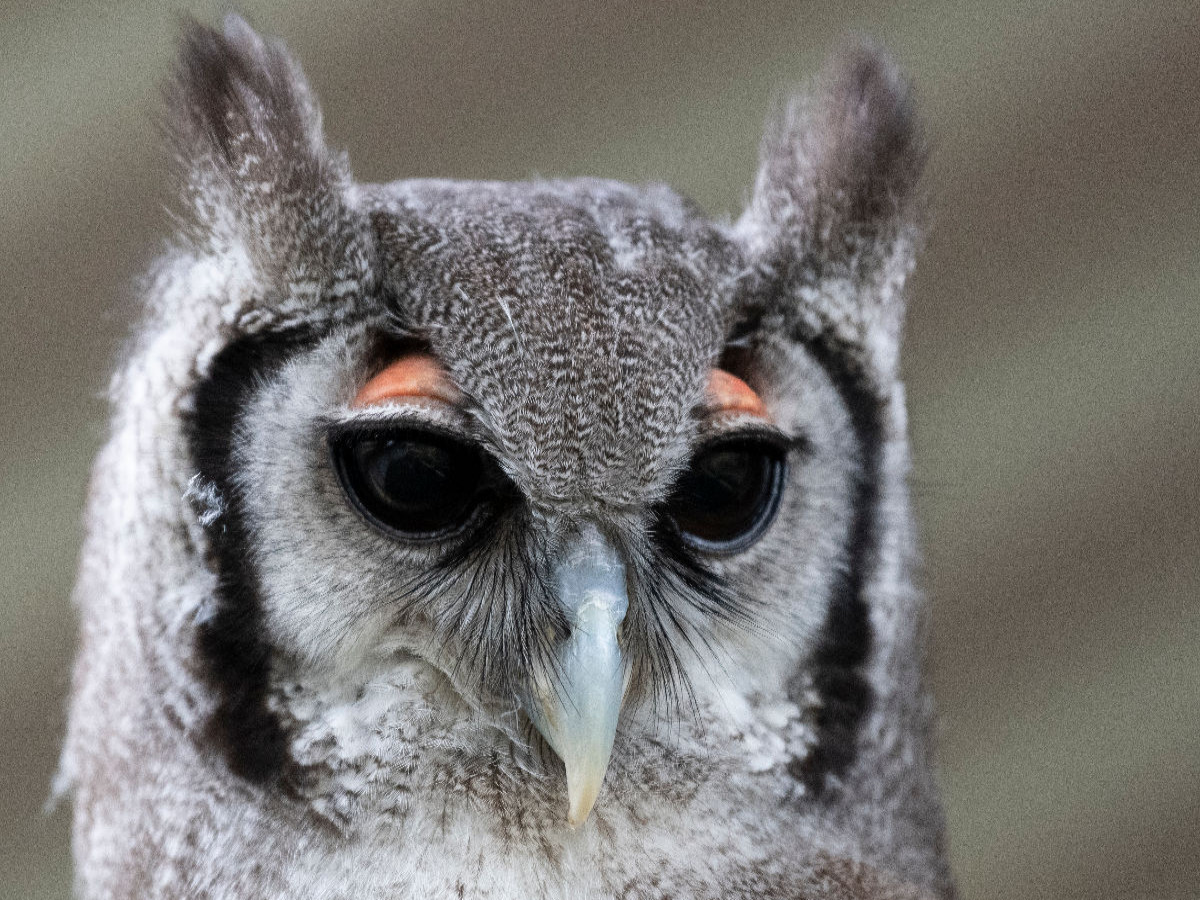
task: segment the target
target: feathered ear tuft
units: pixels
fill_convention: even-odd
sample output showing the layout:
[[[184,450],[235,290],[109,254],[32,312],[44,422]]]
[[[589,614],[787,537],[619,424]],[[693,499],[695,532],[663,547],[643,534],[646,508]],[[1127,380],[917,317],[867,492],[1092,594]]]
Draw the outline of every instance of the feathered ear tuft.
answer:
[[[927,153],[914,113],[909,86],[892,60],[878,46],[863,40],[837,55],[825,71],[813,96],[794,98],[768,128],[761,151],[761,164],[748,217],[774,236],[823,257],[838,259],[852,254],[863,237],[881,237],[906,224]]]
[[[297,265],[309,270],[336,269],[347,246],[345,197],[351,174],[343,156],[330,153],[325,146],[319,108],[298,65],[280,42],[259,37],[240,17],[229,15],[220,31],[192,22],[186,23],[178,64],[168,93],[170,131],[184,194],[192,213],[187,224],[191,238],[205,249],[218,253],[242,248],[260,276],[276,282],[294,276]]]
[[[926,157],[926,146],[914,113],[909,85],[886,52],[864,39],[835,56],[810,96],[793,99],[768,128],[762,147],[760,167],[751,203],[737,227],[755,260],[782,280],[783,293],[796,301],[800,293],[813,298],[817,308],[796,310],[805,318],[816,318],[858,345],[870,340],[879,325],[897,342],[902,308],[899,293],[911,265],[917,233],[918,184]]]
[[[185,29],[171,104],[175,115],[176,131],[192,154],[214,154],[235,174],[245,162],[263,166],[278,160],[297,161],[319,167],[325,155],[319,112],[301,72],[278,41],[265,41],[239,17],[231,15],[225,19],[223,33],[193,22]]]

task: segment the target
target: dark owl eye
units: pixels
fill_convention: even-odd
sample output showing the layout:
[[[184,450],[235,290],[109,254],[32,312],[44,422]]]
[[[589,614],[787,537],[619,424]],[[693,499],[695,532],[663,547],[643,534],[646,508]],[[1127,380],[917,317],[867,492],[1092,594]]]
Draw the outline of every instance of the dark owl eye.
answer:
[[[418,429],[386,429],[348,428],[332,431],[329,440],[335,468],[350,501],[369,521],[388,533],[408,540],[425,540],[448,536],[463,528],[489,499],[495,499],[498,474],[487,462],[481,451],[465,442],[440,433]]]
[[[773,442],[756,438],[740,438],[720,441],[700,450],[676,486],[665,507],[685,540],[703,550],[718,552],[732,552],[749,546],[763,533],[777,511],[785,480],[786,458],[784,449]]]

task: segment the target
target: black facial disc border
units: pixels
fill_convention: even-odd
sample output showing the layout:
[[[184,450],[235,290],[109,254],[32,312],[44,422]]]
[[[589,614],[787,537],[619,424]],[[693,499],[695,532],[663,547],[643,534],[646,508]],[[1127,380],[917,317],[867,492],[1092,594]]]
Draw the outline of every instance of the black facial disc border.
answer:
[[[215,611],[197,628],[197,647],[207,681],[217,695],[217,707],[206,727],[206,736],[220,749],[233,773],[259,784],[278,777],[287,759],[286,739],[280,720],[267,706],[270,671],[270,647],[264,632],[260,580],[249,554],[250,536],[244,497],[236,477],[235,443],[245,408],[257,386],[297,353],[315,345],[320,336],[311,329],[302,327],[239,337],[221,350],[193,394],[193,410],[184,423],[192,461],[198,475],[221,499],[220,515],[203,525],[207,538],[208,565],[216,576]]]

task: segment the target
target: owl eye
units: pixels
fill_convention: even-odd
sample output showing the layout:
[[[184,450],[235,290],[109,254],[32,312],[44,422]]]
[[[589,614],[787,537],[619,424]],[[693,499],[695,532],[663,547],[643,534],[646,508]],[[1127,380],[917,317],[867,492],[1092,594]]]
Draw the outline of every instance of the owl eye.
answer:
[[[396,537],[419,541],[448,537],[462,530],[488,501],[496,498],[499,475],[476,447],[448,435],[420,429],[373,429],[352,427],[331,432],[329,440],[334,464],[342,485],[352,504],[375,526]]]
[[[761,536],[777,512],[785,481],[786,455],[783,447],[763,438],[742,438],[720,440],[702,449],[697,453],[667,501],[666,510],[685,540],[700,549],[712,552],[734,552],[746,548]]]

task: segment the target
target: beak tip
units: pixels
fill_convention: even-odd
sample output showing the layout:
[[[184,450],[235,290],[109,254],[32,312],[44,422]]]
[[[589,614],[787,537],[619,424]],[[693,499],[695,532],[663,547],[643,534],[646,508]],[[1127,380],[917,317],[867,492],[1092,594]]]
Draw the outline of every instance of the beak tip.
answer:
[[[607,759],[605,764],[594,768],[585,768],[581,771],[573,767],[567,771],[568,803],[567,823],[573,829],[579,828],[586,822],[595,806],[602,784],[607,766]]]
[[[570,797],[567,823],[573,829],[577,829],[586,823],[595,804],[598,791],[590,791],[582,796]]]

